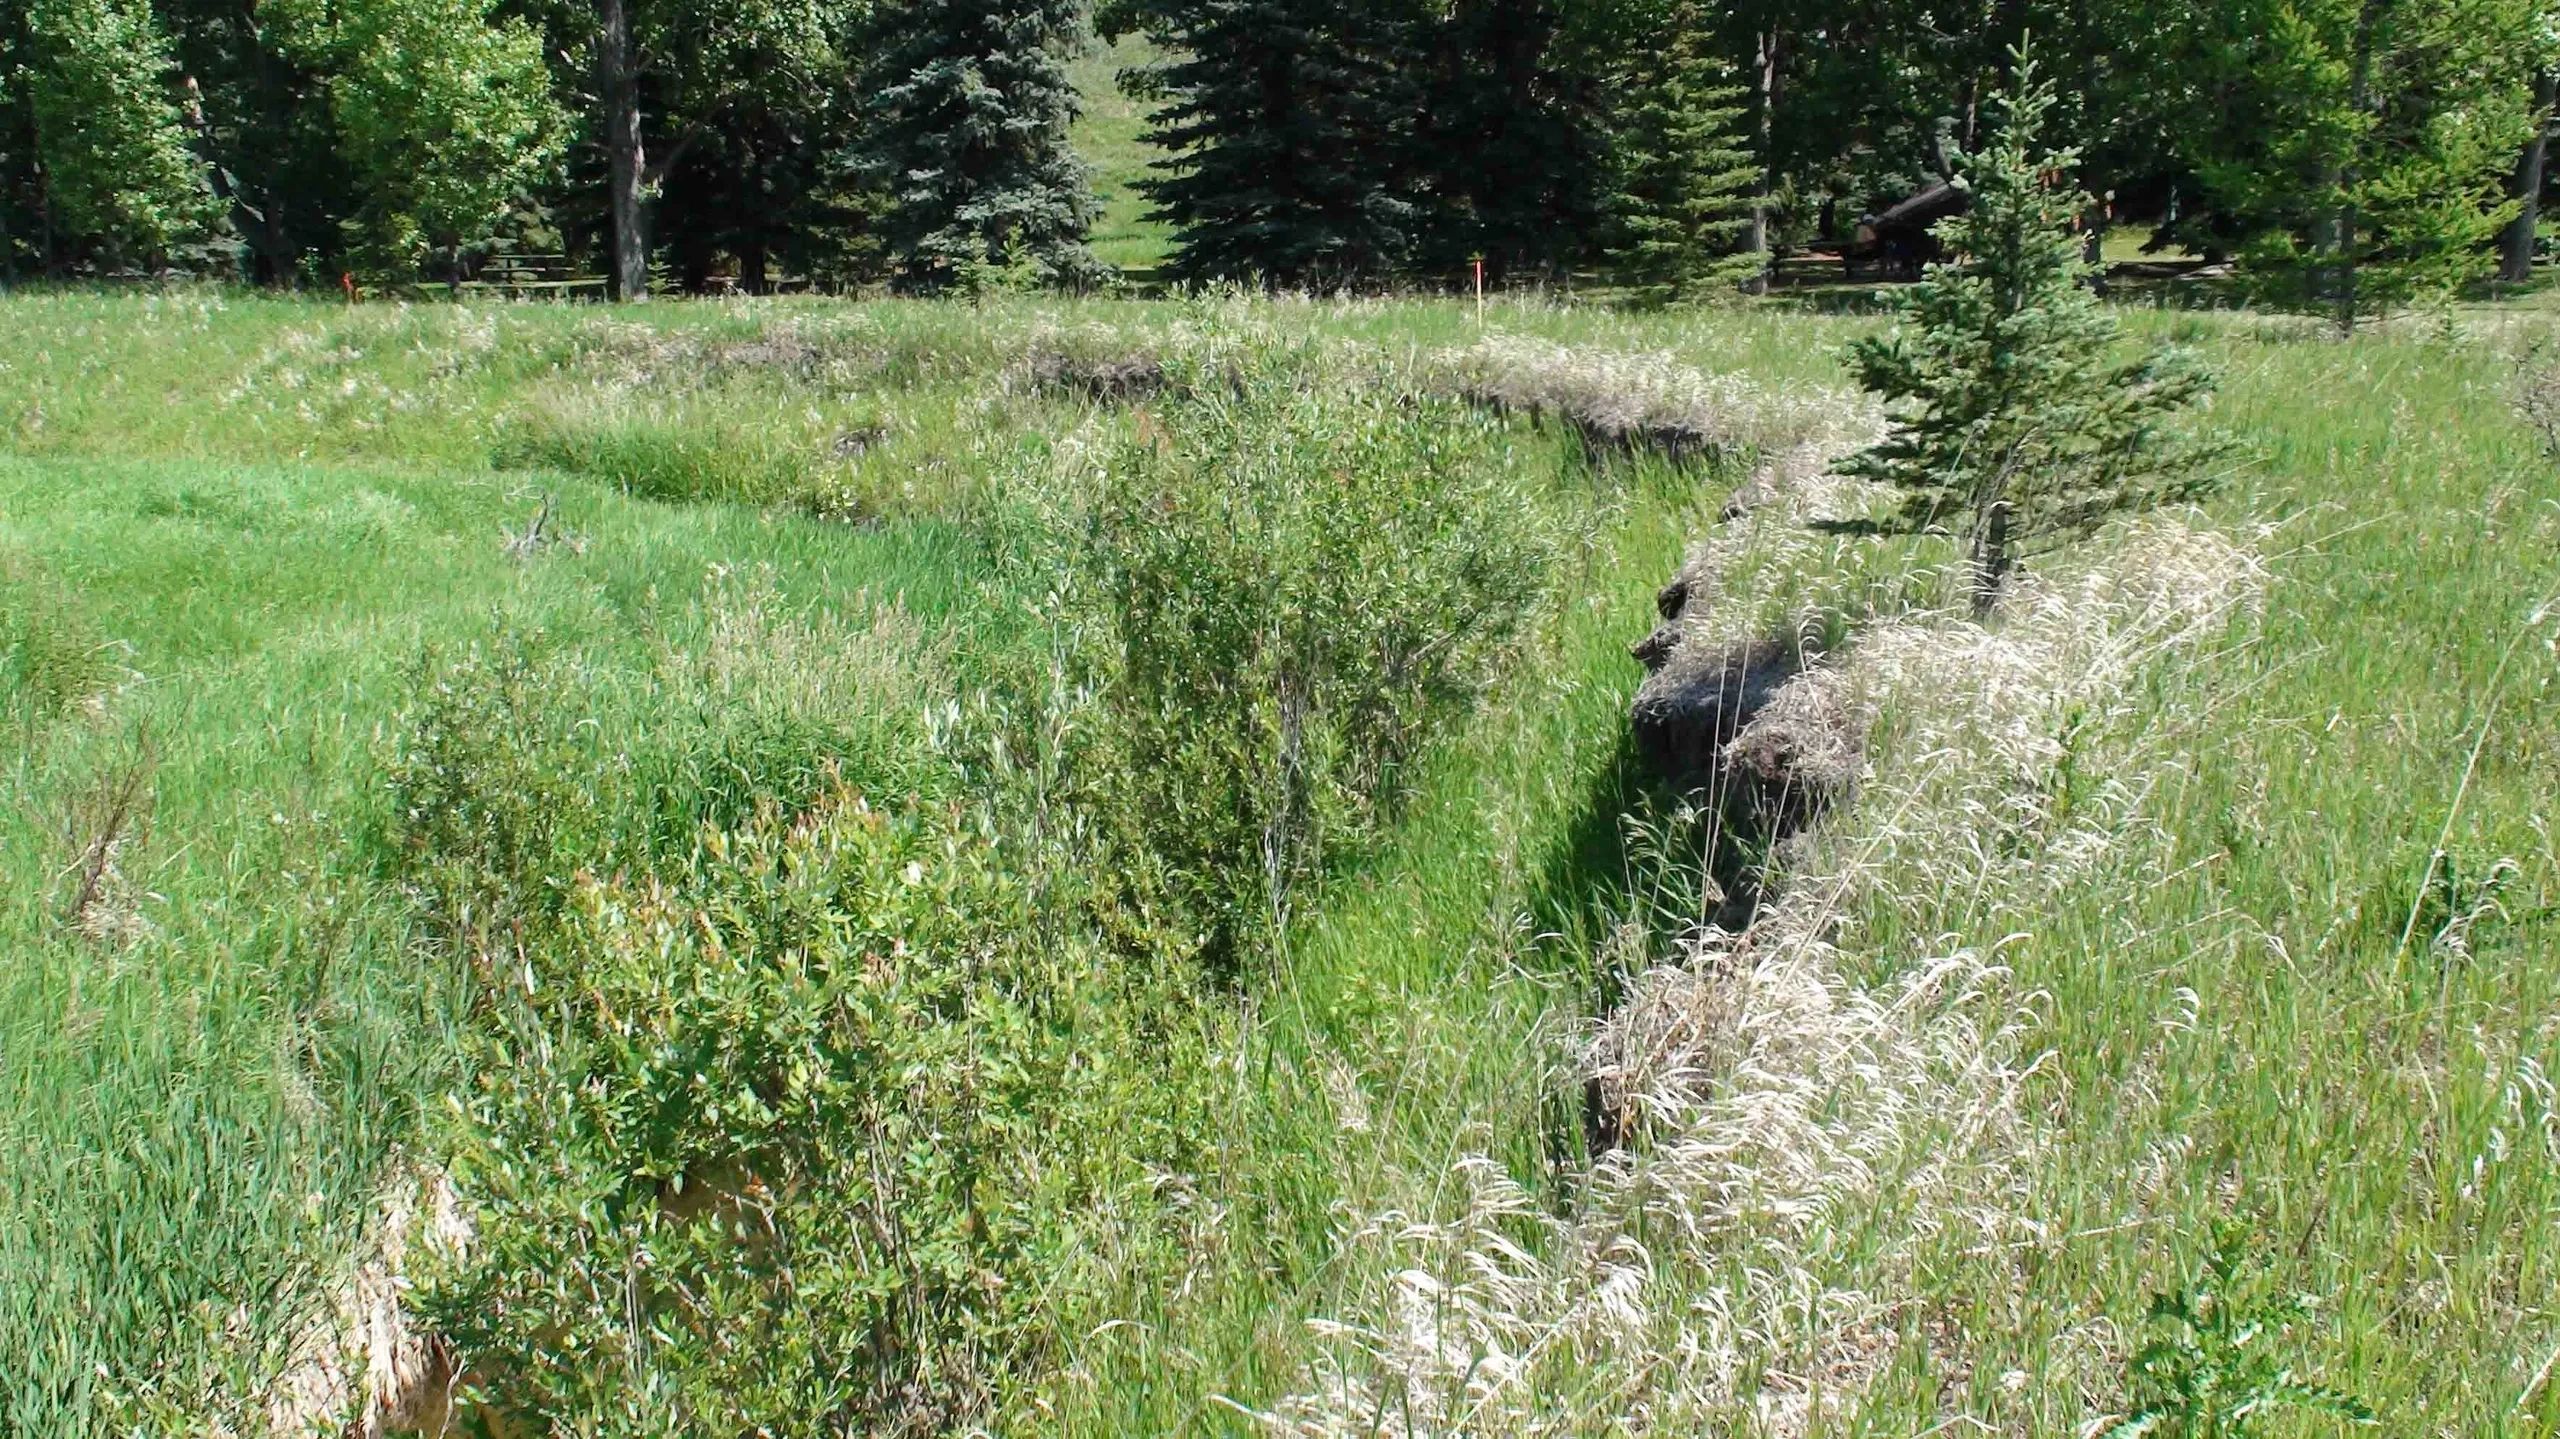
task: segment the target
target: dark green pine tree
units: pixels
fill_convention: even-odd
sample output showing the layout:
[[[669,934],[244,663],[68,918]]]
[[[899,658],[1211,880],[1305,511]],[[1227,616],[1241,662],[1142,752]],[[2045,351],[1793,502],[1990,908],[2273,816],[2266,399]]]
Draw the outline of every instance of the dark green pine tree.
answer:
[[[1632,32],[1619,74],[1612,134],[1609,270],[1639,298],[1652,304],[1693,302],[1735,295],[1742,282],[1758,272],[1765,257],[1739,250],[1761,169],[1742,142],[1743,96],[1728,67],[1713,55],[1710,19],[1694,0],[1677,0],[1659,9],[1650,33]]]
[[[1251,278],[1272,285],[1360,284],[1396,274],[1406,266],[1431,214],[1418,158],[1426,8],[1413,0],[1127,0],[1114,13],[1155,40],[1168,59],[1124,77],[1133,94],[1156,103],[1148,139],[1168,153],[1142,187],[1180,236],[1173,272],[1186,279]]]
[[[1843,472],[1896,486],[1904,495],[1903,521],[1916,529],[1953,531],[1967,545],[1970,597],[1978,614],[1992,609],[2019,556],[2057,538],[2087,531],[2115,512],[2195,496],[2211,482],[2222,447],[2181,421],[2211,383],[2178,351],[2157,348],[2119,357],[2117,320],[2086,284],[2090,271],[2073,225],[2086,197],[2062,180],[2077,161],[2074,151],[2044,149],[2041,136],[2056,102],[2020,54],[2011,92],[1993,99],[2001,129],[1987,149],[1958,161],[1959,178],[1972,193],[1970,209],[1938,232],[1958,261],[1934,267],[1900,299],[1901,323],[1892,334],[1860,340],[1851,349],[1864,385],[1887,403],[1893,423],[1884,440],[1844,462]]]
[[[899,282],[910,290],[937,291],[1022,274],[1051,284],[1082,285],[1101,276],[1085,240],[1098,209],[1087,171],[1068,143],[1068,129],[1079,105],[1064,59],[1083,40],[1081,0],[910,0],[886,12],[878,45],[867,164],[888,197],[883,233]]]
[[[1453,0],[1434,32],[1430,95],[1423,111],[1423,153],[1435,205],[1421,259],[1434,275],[1463,275],[1470,256],[1482,256],[1496,284],[1524,275],[1558,277],[1583,256],[1597,226],[1606,138],[1599,101],[1608,88],[1596,56],[1616,49],[1617,36],[1602,8],[1580,0]]]

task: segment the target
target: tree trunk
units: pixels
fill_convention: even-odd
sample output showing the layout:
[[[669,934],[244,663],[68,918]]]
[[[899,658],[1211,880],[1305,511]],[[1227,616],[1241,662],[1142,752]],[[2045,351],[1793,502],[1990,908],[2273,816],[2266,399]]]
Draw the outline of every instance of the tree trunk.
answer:
[[[2530,281],[2553,108],[2560,95],[2560,74],[2545,72],[2536,78],[2534,104],[2535,130],[2519,158],[2512,187],[2521,207],[2518,214],[2501,233],[2499,278],[2512,284]]]
[[[49,279],[60,277],[60,266],[50,194],[50,175],[47,167],[39,160],[35,166],[39,252],[42,273]]]
[[[2336,224],[2336,323],[2341,336],[2352,336],[2358,316],[2358,255],[2360,216],[2352,193],[2361,175],[2352,152],[2342,158],[2339,173],[2340,204]],[[2363,116],[2372,108],[2371,84],[2372,50],[2384,0],[2366,0],[2360,9],[2352,47],[2349,103],[2353,114]]]
[[[2011,505],[2005,498],[1992,501],[1980,518],[1972,539],[1969,569],[1971,609],[1976,618],[1987,617],[1995,607],[2013,562],[2011,542]]]
[[[626,0],[602,0],[597,52],[598,84],[603,107],[609,163],[611,260],[608,271],[609,294],[616,300],[639,303],[648,297],[648,248],[646,230],[644,165],[637,72]]]
[[[278,289],[298,288],[303,277],[288,218],[288,198],[271,188],[242,183],[218,151],[211,128],[203,123],[200,110],[195,119],[200,149],[217,177],[217,194],[229,205],[234,222],[248,251],[253,280],[262,285]],[[244,3],[228,13],[231,32],[243,53],[256,57],[251,83],[254,99],[240,102],[253,105],[260,121],[271,133],[282,134],[291,126],[295,106],[283,65],[260,25],[255,3]]]
[[[1772,150],[1780,38],[1774,27],[1758,33],[1757,105],[1758,111],[1757,138],[1760,177],[1751,212],[1747,236],[1747,251],[1760,257],[1762,269],[1744,284],[1746,294],[1764,294],[1768,286],[1773,247],[1769,231],[1769,211],[1774,185],[1774,170]]]

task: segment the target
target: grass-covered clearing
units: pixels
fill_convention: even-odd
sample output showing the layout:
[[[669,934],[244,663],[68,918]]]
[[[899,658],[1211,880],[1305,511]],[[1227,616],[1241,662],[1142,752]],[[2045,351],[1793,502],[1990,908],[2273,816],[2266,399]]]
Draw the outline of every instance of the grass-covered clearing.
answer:
[[[2075,1433],[2135,1405],[2149,1294],[2187,1285],[2226,1228],[2257,1295],[2320,1295],[2272,1351],[2414,1434],[2546,1434],[2560,1423],[2560,1120],[2548,1074],[2558,1062],[2560,466],[2507,403],[2542,315],[2489,311],[2336,343],[2248,314],[2139,317],[2203,350],[2247,460],[2205,511],[2127,525],[2030,567],[2028,598],[1982,633],[1925,576],[1939,547],[1717,515],[1753,462],[1589,461],[1568,425],[1406,397],[1511,363],[1505,385],[1714,397],[1727,435],[1770,447],[1853,413],[1837,351],[1872,319],[1766,310],[1650,317],[1504,304],[1487,328],[1564,347],[1479,350],[1470,309],[1442,303],[742,304],[605,309],[327,306],[188,293],[20,296],[0,305],[0,874],[0,1432],[260,1430],[397,1176],[453,1162],[508,1271],[435,1275],[428,1305],[477,1303],[484,1375],[560,1363],[510,1402],[608,1433],[701,1423],[705,1391],[757,1413],[1035,1433]],[[1860,791],[1798,850],[1761,949],[1699,942],[1698,831],[1645,786],[1622,739],[1655,589],[1703,535],[1730,536],[1728,614],[1824,613],[1874,714]],[[1121,642],[1145,614],[1195,634],[1242,613],[1240,674],[1285,698],[1306,660],[1291,617],[1322,616],[1323,564],[1383,535],[1435,556],[1431,514],[1497,497],[1514,574],[1432,559],[1374,593],[1521,605],[1518,634],[1391,717],[1410,752],[1214,695],[1151,714]],[[1230,954],[1194,943],[1209,859],[1162,871],[1165,774],[1249,774],[1259,736],[1310,734],[1275,790],[1237,789],[1278,845],[1313,816],[1331,848]],[[1258,496],[1237,531],[1318,547],[1272,565],[1268,607],[1163,580],[1165,557],[1224,554],[1194,521],[1225,484]],[[563,1294],[635,1234],[719,1283],[632,1326]],[[763,1316],[800,1280],[695,1221],[755,1211],[800,1243],[808,1311],[735,1353],[687,1317]],[[754,954],[900,954],[911,937],[933,983],[758,988]],[[1584,1080],[1606,1067],[1649,1116],[1620,1156],[1585,1152]],[[799,1216],[786,1173],[901,1209],[902,1234]],[[576,1088],[545,1045],[588,1045],[600,1116],[574,1135],[542,1101]],[[557,1197],[494,1176],[493,1134],[597,1189]],[[763,1086],[754,1052],[812,1036],[825,1084]],[[1094,401],[1071,377],[1162,370],[1162,391]],[[1296,773],[1367,774],[1401,803],[1295,785]],[[654,1087],[675,1071],[748,1077],[738,1094]],[[1296,851],[1220,879],[1231,910]],[[931,1114],[940,1148],[889,1143],[899,1113]],[[859,1356],[828,1347],[863,1304],[880,1316]],[[614,1032],[706,1041],[675,1064]],[[847,1386],[829,1408],[793,1382],[823,1370]],[[1380,654],[1441,655],[1382,626]]]

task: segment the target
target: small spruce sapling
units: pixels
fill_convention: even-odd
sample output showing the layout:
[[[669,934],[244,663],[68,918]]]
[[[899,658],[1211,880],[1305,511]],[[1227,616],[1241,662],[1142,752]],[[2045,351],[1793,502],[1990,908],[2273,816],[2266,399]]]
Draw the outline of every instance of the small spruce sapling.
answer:
[[[2087,200],[2063,180],[2077,161],[2076,151],[2041,149],[2041,134],[2056,97],[2020,50],[2013,90],[1997,101],[2005,119],[1989,149],[1960,159],[1960,180],[1972,191],[1969,211],[1939,227],[1954,261],[1935,266],[1897,302],[1903,323],[1890,335],[1860,340],[1851,351],[1863,385],[1888,404],[1893,421],[1884,440],[1844,462],[1844,473],[1893,485],[1905,495],[1901,520],[1917,530],[1954,529],[1967,544],[1970,598],[1978,615],[1990,611],[2021,556],[2050,541],[2089,532],[2111,514],[2194,497],[2210,487],[2221,448],[2181,422],[2210,388],[2209,377],[2181,351],[2156,347],[2133,359],[2116,359],[2119,325],[2088,285],[2082,240],[2071,227]]]

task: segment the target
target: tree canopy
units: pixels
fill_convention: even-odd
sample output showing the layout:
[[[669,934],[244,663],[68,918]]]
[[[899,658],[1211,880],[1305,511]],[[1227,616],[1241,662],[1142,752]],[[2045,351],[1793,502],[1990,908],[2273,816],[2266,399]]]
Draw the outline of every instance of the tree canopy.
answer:
[[[72,274],[192,269],[273,284],[332,282],[339,270],[427,279],[460,276],[495,248],[562,254],[636,297],[656,285],[888,282],[919,290],[1106,279],[1083,246],[1097,207],[1068,132],[1079,103],[1066,64],[1095,31],[1153,42],[1122,83],[1144,106],[1155,163],[1142,188],[1171,235],[1170,277],[1308,287],[1460,284],[1479,260],[1494,283],[1609,284],[1653,300],[1722,294],[1792,246],[1858,240],[1860,223],[1946,178],[1952,156],[1979,147],[2016,46],[2032,34],[2051,61],[2050,130],[2091,199],[2081,233],[2118,223],[2239,267],[2254,294],[2331,313],[2340,322],[2440,295],[2532,252],[2560,36],[2554,0],[2017,0],[1953,11],[1857,0],[1099,0],[386,0],[26,0],[0,16],[0,272]]]

